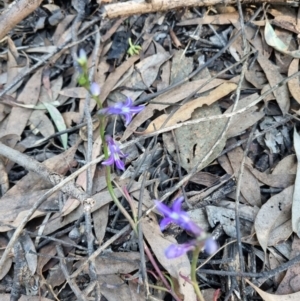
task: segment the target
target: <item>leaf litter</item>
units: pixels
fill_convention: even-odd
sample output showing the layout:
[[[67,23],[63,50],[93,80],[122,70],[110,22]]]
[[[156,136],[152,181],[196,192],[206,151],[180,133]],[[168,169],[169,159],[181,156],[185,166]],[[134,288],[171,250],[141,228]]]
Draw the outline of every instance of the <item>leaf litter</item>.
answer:
[[[161,218],[154,206],[154,199],[162,199],[169,203],[181,194],[185,195],[184,207],[194,222],[213,236],[220,248],[212,259],[203,251],[197,260],[197,282],[207,300],[221,300],[254,293],[259,300],[299,300],[298,268],[299,237],[298,183],[299,179],[299,75],[282,84],[284,79],[298,72],[299,53],[296,36],[299,32],[297,9],[287,3],[283,7],[270,3],[240,35],[240,16],[236,6],[220,7],[187,8],[175,14],[164,12],[130,15],[117,21],[108,19],[100,21],[101,16],[94,3],[89,3],[86,16],[80,22],[76,17],[78,8],[54,0],[54,4],[41,5],[1,40],[0,143],[1,200],[4,205],[0,210],[1,258],[5,258],[5,264],[0,265],[1,300],[16,298],[20,300],[76,300],[79,291],[82,300],[95,300],[97,284],[101,295],[108,300],[163,300],[168,300],[170,291],[161,280],[159,270],[167,278],[175,300],[197,300],[190,276],[191,260],[188,254],[172,260],[166,258],[165,249],[172,243],[186,243],[191,235],[172,224],[162,234],[158,223]],[[142,210],[139,216],[141,235],[138,239],[127,225],[127,220],[117,209],[108,191],[103,166],[99,164],[102,152],[96,101],[92,100],[87,104],[88,92],[77,85],[78,71],[73,61],[74,46],[87,52],[91,75],[101,87],[100,97],[104,105],[129,98],[146,106],[126,128],[121,118],[113,116],[107,121],[106,132],[116,138],[129,155],[126,159],[126,170],[122,175],[116,171],[112,177],[115,193],[131,215],[140,202]],[[38,161],[51,170],[50,176],[57,177],[57,185],[65,176],[69,181],[70,189],[84,192],[93,200],[91,208],[92,233],[89,233],[83,205],[79,200],[59,190],[54,193],[27,218],[34,205],[52,186],[32,164]],[[111,60],[111,49],[117,50],[112,42],[119,32],[125,32],[134,45],[140,45],[142,50],[133,56],[119,51],[117,59]],[[226,257],[243,244],[243,256],[231,255],[230,271],[236,271],[237,286],[228,280]],[[258,276],[262,266],[268,267],[274,278],[266,276],[256,280],[254,276],[239,278],[239,272],[256,271]],[[2,144],[26,155],[27,160],[8,159],[4,154]],[[242,6],[247,22],[260,6],[259,4]],[[6,259],[5,251],[14,234],[21,230],[10,254]],[[247,67],[243,66],[245,50],[243,42],[251,51]],[[95,270],[96,282],[91,270],[85,262],[89,257]],[[275,89],[257,104],[258,97],[271,88]],[[237,238],[239,244],[231,247],[223,242]],[[183,124],[203,117],[207,120],[187,125]],[[98,45],[94,24],[102,36]],[[57,46],[64,43],[69,47],[56,52]],[[111,4],[106,0],[101,5],[104,10]],[[128,41],[123,39],[121,49],[128,47]],[[167,129],[163,134],[155,134],[159,129]],[[125,191],[134,199],[130,203]],[[247,290],[240,289],[243,280]],[[15,83],[20,73],[25,74]],[[20,38],[26,31],[26,38]]]

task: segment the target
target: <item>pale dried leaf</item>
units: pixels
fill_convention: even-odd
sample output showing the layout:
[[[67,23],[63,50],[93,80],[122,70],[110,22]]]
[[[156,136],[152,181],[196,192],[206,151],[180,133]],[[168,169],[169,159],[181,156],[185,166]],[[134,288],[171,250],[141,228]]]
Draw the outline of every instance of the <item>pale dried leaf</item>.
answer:
[[[206,14],[202,17],[200,18],[196,18],[182,21],[176,24],[176,26],[185,26],[192,25],[211,24],[218,25],[233,24],[239,21],[239,16],[237,12],[234,13],[227,13],[223,14],[211,15]]]
[[[261,182],[267,185],[272,187],[285,188],[294,184],[295,180],[295,175],[286,173],[274,174],[268,174],[265,172],[263,173],[254,168],[250,167],[252,166],[247,166],[249,171]]]
[[[33,130],[37,130],[40,133],[46,138],[54,134],[55,132],[54,126],[53,125],[49,118],[46,116],[44,112],[38,110],[34,110],[36,111],[33,111],[29,119],[31,129]]]
[[[33,276],[35,272],[37,267],[37,260],[36,249],[32,240],[30,236],[26,233],[25,233],[20,236],[20,241],[22,245],[22,246],[29,270],[30,270],[32,274]]]
[[[6,261],[5,261],[3,266],[1,270],[0,276],[0,280],[1,280],[6,276],[10,269],[12,265],[13,258],[12,257],[8,257]],[[0,254],[1,258],[4,252],[4,250],[0,250]],[[0,297],[1,299],[1,295],[0,293]]]
[[[135,66],[135,70],[132,75],[124,84],[128,87],[143,89],[146,89],[150,87],[157,77],[159,71],[162,64],[170,58],[170,54],[164,50],[160,52],[147,57],[140,62]],[[126,90],[122,93],[134,100],[144,92],[142,91]]]
[[[219,119],[215,120],[202,122],[201,124],[196,124],[180,127],[174,131],[175,140],[171,133],[164,133],[163,136],[164,144],[168,151],[178,163],[181,166],[188,171],[192,170],[195,166],[201,162],[217,141],[218,141],[218,145],[214,149],[210,157],[199,166],[199,170],[206,166],[216,158],[217,158],[221,151],[224,147],[226,138],[225,135],[221,141],[220,139],[221,133],[222,133],[226,124],[226,119]],[[213,103],[212,105],[196,109],[192,115],[192,119],[201,118],[203,117],[220,115],[221,111],[217,103]],[[176,151],[176,143],[179,150],[179,155]]]
[[[294,293],[295,294],[281,295],[276,295],[267,293],[263,291],[253,284],[247,279],[245,277],[246,282],[252,286],[255,290],[262,298],[265,301],[296,301],[300,300],[300,292]]]
[[[85,98],[87,94],[87,90],[85,88],[81,87],[73,87],[71,88],[66,88],[59,91],[59,94],[67,97],[74,98]]]
[[[130,251],[132,252],[108,252],[100,256],[96,257],[95,262],[95,266],[97,275],[118,274],[128,274],[139,269],[140,263],[140,254],[137,252]]]
[[[291,202],[294,186],[290,186],[281,192],[271,197],[261,208],[256,217],[254,227],[255,225],[256,235],[260,244],[264,251],[268,250],[267,249],[268,243],[271,231],[287,221],[291,218],[291,208],[292,204]]]
[[[58,131],[62,131],[66,130],[66,126],[63,118],[61,114],[58,109],[51,104],[47,102],[44,102],[44,104],[50,115]],[[67,133],[60,135],[60,138],[62,142],[64,149],[67,149],[68,135]]]
[[[290,267],[289,267],[283,279],[279,285],[276,291],[276,293],[280,295],[285,294],[291,294],[300,291],[300,263],[295,264]],[[296,236],[294,236],[291,255],[289,259],[291,260],[292,259],[298,255],[300,251],[300,239]]]
[[[106,80],[104,86],[102,87],[100,97],[102,101],[105,101],[107,97],[111,92],[121,77],[125,74],[127,70],[131,68],[131,67],[139,58],[139,56],[133,56],[123,63],[111,73],[110,74]]]
[[[297,166],[297,171],[295,183],[295,187],[293,195],[292,212],[292,226],[293,230],[298,236],[299,238],[300,234],[300,163],[299,165],[300,159],[300,137],[295,127],[294,130],[294,147],[297,158],[298,163]]]
[[[277,84],[283,80],[283,76],[280,73],[277,66],[275,65],[264,56],[260,54],[259,54],[257,59],[260,65],[264,71],[271,87],[275,86]],[[276,100],[283,114],[287,113],[289,109],[290,105],[290,100],[287,86],[286,84],[279,87],[273,93],[275,94]]]
[[[207,214],[208,220],[211,227],[214,228],[217,224],[221,224],[223,229],[227,235],[233,238],[236,238],[236,225],[235,208],[233,207],[234,203],[226,201],[221,201],[222,207],[212,206],[207,206],[205,207]],[[242,236],[247,236],[251,234],[251,229],[256,216],[258,211],[258,207],[252,207],[248,205],[242,205],[242,203],[239,207],[239,215],[241,219],[240,229]]]
[[[30,172],[15,184],[1,199],[6,204],[5,208],[0,209],[0,222],[17,227],[22,219],[31,208],[35,201],[52,186],[49,182],[43,179],[36,173],[30,171]],[[70,166],[74,165],[74,155],[77,150],[78,146],[76,143],[75,145],[66,151],[58,155],[43,162],[43,163],[54,172],[63,175],[70,169]],[[11,227],[7,226],[0,226],[0,232],[11,230]],[[55,203],[56,194],[53,194],[47,201]],[[45,215],[45,212],[37,210],[34,216],[38,216]]]
[[[144,290],[140,287],[140,291],[132,291],[127,284],[120,276],[111,274],[112,275],[99,275],[98,277],[98,281],[101,287],[101,294],[109,301],[126,301],[130,300],[135,301],[146,301],[145,296]]]
[[[194,64],[193,63],[193,59],[194,58],[185,56],[185,52],[184,50],[180,50],[175,52],[172,58],[171,73],[171,84],[174,84],[182,80],[188,76],[192,72]]]
[[[295,77],[295,78],[289,80],[288,83],[289,90],[291,94],[299,104],[300,102],[300,90],[299,81],[299,77]],[[291,63],[288,70],[288,76],[290,76],[295,73],[299,71],[299,59],[294,59]]]
[[[166,114],[161,115],[151,122],[148,127],[142,134],[147,134],[162,128],[162,126],[167,127],[171,126],[178,123],[178,122],[182,122],[191,118],[192,114],[196,108],[200,108],[204,105],[210,105],[228,94],[235,90],[237,85],[233,83],[225,82],[213,90],[208,93],[209,94],[195,99],[185,104],[178,109],[175,113],[170,115]]]
[[[109,215],[109,204],[108,204],[104,206],[93,212],[92,216],[93,216],[94,225],[94,229],[97,240],[100,245],[102,242],[106,232],[106,227],[108,223]]]
[[[260,207],[261,205],[261,201],[260,188],[257,180],[255,176],[249,171],[247,167],[246,168],[245,166],[243,175],[241,180],[242,182],[241,188],[241,192],[243,196],[247,201],[251,205]],[[242,148],[241,147],[237,147],[228,153],[227,155],[234,172],[235,177],[238,177],[241,165],[242,159],[243,161],[244,152]],[[250,161],[248,158],[248,162]]]
[[[206,79],[194,80],[196,81],[187,82],[155,98],[154,101],[162,103],[176,103],[180,101],[189,95],[193,91],[199,88],[203,84],[208,80]],[[151,118],[156,110],[161,111],[168,107],[170,105],[156,104],[152,104],[150,103],[142,112],[138,114],[128,126],[125,131],[121,140],[123,141],[127,139],[142,123]],[[202,93],[218,86],[224,82],[224,80],[214,79],[208,84],[204,87],[197,92]]]
[[[295,58],[300,58],[300,51],[298,50],[292,51],[288,51],[289,46],[285,44],[276,34],[273,28],[267,19],[266,18],[265,31],[265,39],[268,45],[274,48],[278,51],[287,55],[289,55]]]
[[[284,174],[291,175],[289,174],[296,175],[297,171],[297,159],[295,154],[290,154],[292,155],[287,156],[280,161],[275,167],[272,173],[273,175]]]
[[[29,118],[32,112],[32,110],[19,107],[13,107],[7,121],[6,130],[1,133],[1,137],[7,134],[14,134],[18,136],[21,136],[27,124]],[[38,69],[28,81],[25,86],[18,98],[18,102],[26,104],[34,105],[37,103],[39,95],[41,84],[42,69]],[[11,145],[12,148],[15,145]],[[17,141],[13,142],[16,143]]]

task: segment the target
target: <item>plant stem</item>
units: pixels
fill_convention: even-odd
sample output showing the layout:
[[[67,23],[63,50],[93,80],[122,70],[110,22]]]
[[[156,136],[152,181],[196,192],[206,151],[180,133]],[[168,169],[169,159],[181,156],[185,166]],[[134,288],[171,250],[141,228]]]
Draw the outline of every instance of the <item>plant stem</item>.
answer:
[[[198,285],[196,275],[197,262],[200,250],[199,246],[198,248],[197,246],[193,252],[192,262],[191,267],[191,278],[193,287],[199,301],[205,301]]]
[[[128,221],[130,224],[135,233],[137,234],[137,232],[136,225],[131,217],[115,195],[111,179],[111,170],[110,166],[106,166],[106,181],[108,190],[114,202],[118,208]],[[106,159],[109,157],[107,144],[105,140],[105,118],[104,116],[100,116],[100,133],[103,145],[103,149],[104,155]]]

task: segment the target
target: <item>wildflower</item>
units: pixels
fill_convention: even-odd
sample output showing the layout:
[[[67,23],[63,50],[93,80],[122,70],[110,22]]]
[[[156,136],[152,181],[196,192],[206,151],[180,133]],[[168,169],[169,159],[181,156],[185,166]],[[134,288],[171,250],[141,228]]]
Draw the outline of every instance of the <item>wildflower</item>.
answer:
[[[97,83],[93,82],[90,87],[90,92],[92,96],[99,96],[100,94],[100,87]]]
[[[165,251],[165,256],[169,259],[170,259],[182,256],[183,255],[189,251],[194,250],[195,248],[195,242],[193,241],[190,242],[178,245],[174,244],[170,245]]]
[[[110,155],[110,157],[106,160],[101,163],[104,165],[111,165],[115,164],[117,168],[121,170],[125,170],[125,165],[121,158],[125,158],[126,156],[120,149],[118,145],[116,143],[110,136],[106,136],[105,139],[109,149]]]
[[[102,109],[98,111],[98,114],[119,115],[123,115],[125,118],[125,126],[126,126],[131,122],[133,115],[138,113],[144,109],[144,106],[134,106],[131,98],[127,97],[127,100],[124,102],[120,102],[116,103],[112,106]]]
[[[171,223],[175,223],[184,229],[190,232],[196,236],[200,236],[202,232],[201,228],[196,225],[190,218],[186,212],[181,210],[181,204],[184,199],[183,197],[178,197],[175,201],[172,207],[170,208],[162,203],[158,201],[154,201],[158,209],[164,216],[163,220],[161,221],[160,226],[161,230],[164,230],[167,226],[167,225]]]
[[[205,242],[204,249],[206,253],[211,254],[215,253],[217,251],[218,247],[216,241],[212,238],[210,237],[205,240]]]
[[[81,66],[85,66],[87,63],[87,57],[86,53],[84,49],[80,49],[79,53],[79,57],[77,59],[78,64]]]

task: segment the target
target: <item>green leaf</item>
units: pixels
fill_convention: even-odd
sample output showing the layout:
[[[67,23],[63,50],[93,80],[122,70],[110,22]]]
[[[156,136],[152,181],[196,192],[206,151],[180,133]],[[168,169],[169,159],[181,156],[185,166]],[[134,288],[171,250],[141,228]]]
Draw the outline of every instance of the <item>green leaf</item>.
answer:
[[[44,105],[48,111],[51,117],[51,118],[56,126],[57,130],[60,131],[66,130],[66,126],[63,118],[61,114],[56,107],[55,108],[52,104],[45,102],[44,101]],[[64,149],[67,149],[67,143],[68,137],[67,133],[62,135],[61,134],[60,138],[62,142]]]

